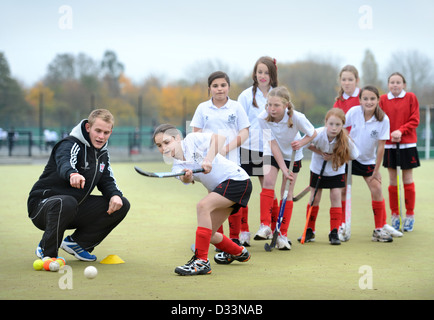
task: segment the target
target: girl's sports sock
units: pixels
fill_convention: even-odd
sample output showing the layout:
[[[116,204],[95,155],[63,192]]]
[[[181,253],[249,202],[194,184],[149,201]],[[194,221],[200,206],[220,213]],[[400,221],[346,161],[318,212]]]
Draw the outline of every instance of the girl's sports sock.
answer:
[[[271,230],[275,230],[279,213],[280,209],[280,207],[278,204],[277,198],[275,198],[273,202],[273,206],[271,216]]]
[[[293,201],[286,201],[283,217],[281,225],[280,232],[283,236],[287,236],[287,233],[292,215],[293,207]],[[282,199],[280,202],[280,207],[282,204]]]
[[[228,219],[229,225],[229,235],[230,239],[239,239],[239,235],[241,230],[241,223],[242,213],[240,210],[235,214],[230,215]]]
[[[270,189],[267,189],[263,188],[260,194],[260,220],[261,224],[265,225],[270,226],[271,222],[271,216],[273,207],[274,197],[274,190]]]
[[[406,215],[409,216],[413,216],[414,214],[415,203],[416,197],[415,190],[415,186],[414,182],[410,184],[404,184],[405,203],[406,211]]]
[[[385,203],[384,199],[381,201],[372,201],[372,207],[374,215],[375,229],[381,229],[384,225],[385,218],[386,212],[384,211],[385,207]]]
[[[310,217],[308,224],[308,228],[311,228],[314,233],[315,231],[315,225],[317,217],[319,210],[319,206],[313,206],[312,209]],[[307,212],[309,211],[310,205],[309,203],[307,206]]]
[[[392,215],[399,215],[398,200],[398,193],[397,186],[392,186],[392,185],[388,187],[389,197],[389,204],[391,211]]]
[[[346,201],[344,200],[340,202],[342,203],[342,209],[341,224],[344,223],[345,223],[346,219]]]
[[[244,207],[246,208],[240,208],[241,214],[241,232],[249,232],[248,217],[248,206]]]
[[[204,227],[197,227],[196,233],[195,248],[195,254],[197,258],[207,261],[208,259],[208,254],[210,242],[212,234],[212,230]]]
[[[231,240],[227,237],[223,235],[223,239],[220,243],[216,244],[214,244],[216,248],[220,249],[221,251],[237,256],[235,255],[239,255],[242,252],[243,248],[238,245]]]
[[[340,207],[334,207],[330,208],[330,231],[332,231],[334,229],[339,229],[339,227],[341,224],[342,208]]]

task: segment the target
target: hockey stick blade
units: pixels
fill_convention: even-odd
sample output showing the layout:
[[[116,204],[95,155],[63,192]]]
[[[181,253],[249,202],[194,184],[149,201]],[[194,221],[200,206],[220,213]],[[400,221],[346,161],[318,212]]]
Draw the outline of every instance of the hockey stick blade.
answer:
[[[133,168],[140,174],[147,177],[161,178],[165,178],[172,177],[181,176],[185,174],[185,172],[184,171],[180,172],[151,172],[145,171],[136,166]],[[194,173],[199,173],[204,171],[204,169],[202,168],[200,169],[195,169],[191,171]]]

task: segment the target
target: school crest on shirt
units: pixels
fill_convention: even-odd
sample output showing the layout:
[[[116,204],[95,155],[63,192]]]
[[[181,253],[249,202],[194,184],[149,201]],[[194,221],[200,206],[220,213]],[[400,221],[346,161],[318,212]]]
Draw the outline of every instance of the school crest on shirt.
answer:
[[[103,162],[101,162],[99,167],[99,171],[102,173],[103,172],[105,167],[105,163]]]
[[[194,152],[192,156],[193,157],[193,161],[196,163],[200,163],[198,164],[202,163],[202,162],[204,158],[205,157],[201,156],[203,155],[197,152]]]
[[[236,116],[233,114],[232,114],[228,116],[228,123],[230,124],[234,124],[236,119]]]
[[[372,130],[370,136],[372,137],[370,138],[377,139],[378,139],[378,136],[379,134],[377,130]]]

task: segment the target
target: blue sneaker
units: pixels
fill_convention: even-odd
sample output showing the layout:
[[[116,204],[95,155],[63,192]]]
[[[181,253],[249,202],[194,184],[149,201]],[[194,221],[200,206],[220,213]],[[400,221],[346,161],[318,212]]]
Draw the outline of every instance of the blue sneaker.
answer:
[[[39,243],[35,251],[35,253],[38,258],[43,259],[44,256],[43,251],[40,245],[40,243]]]
[[[404,220],[404,231],[407,232],[412,232],[414,227],[414,216],[407,216]]]
[[[391,222],[392,226],[395,230],[400,230],[400,219],[399,215],[396,215],[392,214]]]
[[[98,258],[94,255],[92,255],[75,242],[74,242],[70,236],[67,236],[63,241],[60,247],[68,253],[75,256],[78,259],[84,261],[94,261]]]

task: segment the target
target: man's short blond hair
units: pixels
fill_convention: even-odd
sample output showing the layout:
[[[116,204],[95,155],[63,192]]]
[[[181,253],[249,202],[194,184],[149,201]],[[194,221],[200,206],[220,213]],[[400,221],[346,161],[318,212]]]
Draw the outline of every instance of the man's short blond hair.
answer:
[[[114,118],[112,114],[106,109],[94,109],[90,114],[88,118],[88,122],[91,127],[94,124],[96,119],[99,118],[104,121],[108,123],[112,124],[112,128],[114,125]]]

